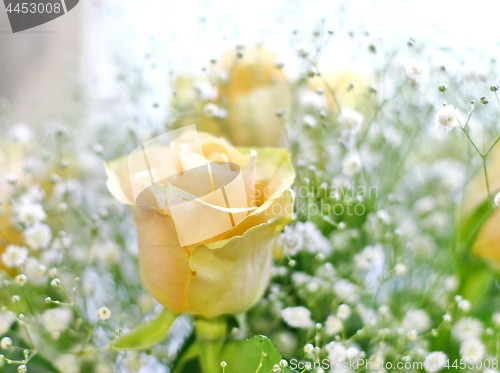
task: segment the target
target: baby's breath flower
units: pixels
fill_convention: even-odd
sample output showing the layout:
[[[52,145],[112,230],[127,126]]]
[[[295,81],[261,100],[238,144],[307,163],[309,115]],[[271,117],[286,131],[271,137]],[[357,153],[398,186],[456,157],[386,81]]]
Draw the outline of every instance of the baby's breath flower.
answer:
[[[51,241],[52,235],[51,229],[48,225],[44,224],[37,223],[27,229],[23,232],[23,236],[26,243],[31,249],[36,250],[47,247]]]
[[[345,304],[340,304],[337,311],[337,317],[342,320],[347,320],[351,315],[351,309],[349,305]]]
[[[72,312],[69,308],[58,307],[60,308],[55,308],[49,309],[44,312],[42,316],[42,320],[44,328],[55,338],[58,338],[60,333],[67,329],[73,317]]]
[[[431,321],[429,316],[425,310],[419,309],[413,309],[408,311],[403,319],[402,323],[402,327],[406,330],[415,330],[419,333],[423,332],[429,329],[431,325]]]
[[[478,320],[474,318],[470,317],[465,317],[458,320],[455,324],[452,329],[452,334],[454,338],[460,341],[466,341],[464,340],[479,338],[483,332],[483,324]]]
[[[405,264],[399,263],[397,263],[394,268],[394,272],[398,275],[402,275],[406,273],[407,272],[407,268]]]
[[[338,342],[329,342],[325,347],[325,348],[328,353],[328,359],[332,362],[336,363],[340,363],[345,362],[347,349],[346,348],[342,343]]]
[[[484,358],[485,352],[485,347],[479,339],[474,338],[465,341],[461,343],[460,349],[460,353],[463,359],[469,361],[479,361]]]
[[[438,372],[439,371],[443,368],[447,361],[447,355],[444,353],[440,351],[435,351],[427,355],[424,361],[423,365],[425,370],[430,373]]]
[[[309,328],[315,325],[311,319],[311,312],[306,308],[302,306],[297,307],[290,307],[283,309],[281,313],[284,320],[288,325],[294,328]]]
[[[220,366],[223,368],[227,367],[227,362],[225,361],[221,361]]]
[[[342,109],[341,114],[337,117],[338,122],[342,127],[342,128],[356,132],[360,130],[363,120],[363,115],[356,111],[348,109]]]
[[[360,172],[361,168],[361,161],[359,155],[355,153],[349,153],[344,159],[342,163],[342,170],[345,175],[352,176]]]
[[[460,125],[459,123],[460,111],[452,105],[446,105],[441,108],[435,116],[435,124],[436,128],[441,130],[445,132],[449,132]]]
[[[493,314],[492,319],[494,325],[498,327],[500,327],[500,312],[497,312]]]
[[[47,216],[43,208],[40,204],[36,203],[22,203],[14,206],[14,214],[16,222],[20,223],[24,225],[29,226],[33,224],[41,222],[47,218]]]
[[[5,349],[3,350],[9,349],[12,345],[12,339],[8,337],[3,337],[0,341],[0,348]]]
[[[60,280],[58,278],[54,278],[56,279],[53,279],[50,283],[51,286],[55,288],[59,287],[61,284]]]
[[[27,366],[23,364],[21,365],[19,365],[17,371],[18,369],[18,373],[26,373],[27,371]]]
[[[20,274],[16,276],[15,280],[18,285],[23,286],[27,283],[27,276],[23,274]]]
[[[463,311],[466,312],[470,311],[471,307],[471,304],[469,300],[463,299],[458,302],[458,308]]]
[[[340,333],[342,331],[343,327],[342,321],[336,316],[334,315],[329,315],[325,322],[325,330],[328,335],[336,335]]]
[[[111,316],[112,312],[111,311],[109,308],[103,306],[98,309],[97,312],[99,320],[104,321],[108,320]]]
[[[28,252],[27,248],[14,245],[9,245],[6,250],[2,255],[2,260],[5,265],[10,268],[22,266],[28,257]]]

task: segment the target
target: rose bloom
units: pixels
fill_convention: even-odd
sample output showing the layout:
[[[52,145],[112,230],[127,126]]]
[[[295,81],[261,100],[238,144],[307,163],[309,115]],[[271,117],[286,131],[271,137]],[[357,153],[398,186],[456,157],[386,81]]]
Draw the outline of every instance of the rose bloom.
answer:
[[[206,89],[208,82],[184,76],[178,77],[174,85],[176,96],[173,101],[174,107],[192,112],[199,112],[199,115],[180,117],[176,125],[181,127],[186,124],[197,123],[197,129],[229,138],[233,144],[240,146],[283,146],[285,142],[285,135],[282,118],[278,117],[277,112],[281,110],[288,111],[291,105],[291,90],[283,72],[277,65],[278,60],[275,53],[261,47],[235,49],[226,52],[217,63],[212,66],[212,75],[217,76],[216,83],[210,89]]]
[[[494,268],[500,270],[500,230],[497,228],[500,227],[500,208],[494,207],[482,224],[476,237],[472,249],[473,253],[482,258],[487,260]],[[463,216],[470,216],[480,205],[486,201],[487,195],[487,190],[483,171],[479,173],[477,181],[472,186],[466,198],[463,209]],[[497,171],[500,167],[500,149],[490,155],[491,158],[488,164],[488,174],[491,196],[493,199],[500,191],[500,175]]]
[[[189,313],[207,317],[244,312],[259,300],[267,286],[278,233],[292,220],[292,195],[289,189],[295,178],[287,150],[267,148],[254,150],[232,147],[226,140],[204,133],[186,131],[169,145],[152,147],[146,154],[134,153],[130,156],[107,163],[108,189],[122,203],[131,205],[138,232],[140,273],[145,287],[162,304],[173,313]],[[138,167],[145,155],[148,159],[148,166]],[[155,178],[152,186],[143,183],[149,177]],[[210,181],[202,181],[208,174]]]

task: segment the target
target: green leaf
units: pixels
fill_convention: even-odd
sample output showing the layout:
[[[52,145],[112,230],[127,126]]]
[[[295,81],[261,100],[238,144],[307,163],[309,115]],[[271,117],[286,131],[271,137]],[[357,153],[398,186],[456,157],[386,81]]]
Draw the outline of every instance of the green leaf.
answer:
[[[233,341],[225,345],[221,355],[221,361],[228,363],[223,373],[265,373],[272,372],[273,366],[279,363],[282,357],[269,338],[261,335],[257,335],[249,339]],[[294,372],[289,368],[285,368],[281,372]]]
[[[113,348],[118,350],[129,351],[142,350],[150,348],[162,341],[167,335],[172,325],[176,319],[176,315],[164,309],[156,318],[138,327],[127,334],[121,337],[115,342],[112,345]]]
[[[490,200],[486,199],[471,213],[467,216],[461,219],[459,226],[459,238],[461,242],[466,249],[470,249],[473,245],[479,231],[483,224],[493,211],[491,207]]]

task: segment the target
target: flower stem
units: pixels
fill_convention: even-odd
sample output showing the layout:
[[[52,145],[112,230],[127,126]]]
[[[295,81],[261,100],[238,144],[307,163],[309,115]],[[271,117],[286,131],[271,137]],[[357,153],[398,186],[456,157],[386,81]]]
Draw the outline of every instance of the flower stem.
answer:
[[[203,373],[220,373],[221,370],[220,365],[221,362],[220,355],[227,333],[227,321],[226,317],[222,316],[223,317],[211,318],[196,317],[195,322],[196,338],[199,348],[199,355],[200,363]]]

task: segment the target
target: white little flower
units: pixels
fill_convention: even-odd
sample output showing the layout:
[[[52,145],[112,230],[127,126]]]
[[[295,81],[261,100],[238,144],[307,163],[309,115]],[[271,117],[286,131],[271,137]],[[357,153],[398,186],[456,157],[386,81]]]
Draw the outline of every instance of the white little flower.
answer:
[[[497,312],[493,314],[492,319],[494,325],[498,327],[500,327],[500,312]]]
[[[464,341],[470,339],[478,339],[483,332],[483,324],[478,320],[474,318],[470,317],[465,317],[458,320],[455,324],[452,329],[452,333],[453,337],[459,341]]]
[[[282,234],[279,236],[278,241],[280,245],[285,251],[288,255],[293,256],[297,254],[299,250],[303,248],[304,242],[302,232],[296,229],[292,226],[287,226],[284,230]]]
[[[9,349],[12,345],[12,339],[8,337],[5,337],[0,340],[0,348],[5,349],[3,350]]]
[[[10,268],[22,266],[28,257],[28,252],[27,248],[14,245],[9,245],[6,250],[2,255],[2,260],[5,265]]]
[[[380,267],[384,263],[385,257],[383,247],[379,244],[375,245],[366,247],[362,252],[358,254],[354,257],[356,268],[363,270],[367,270]]]
[[[14,213],[15,221],[24,225],[29,226],[33,224],[41,222],[47,218],[47,216],[43,208],[40,204],[36,203],[23,203],[14,206]]]
[[[484,358],[485,354],[485,347],[481,341],[475,338],[463,341],[460,347],[460,353],[463,359],[469,361],[480,361]]]
[[[425,370],[430,373],[438,372],[439,371],[443,368],[447,361],[447,355],[444,353],[439,351],[435,351],[427,355],[424,361],[423,365]]]
[[[405,264],[399,263],[397,263],[394,268],[395,273],[398,275],[402,275],[406,273],[407,272],[407,268]]]
[[[408,311],[402,321],[402,325],[403,329],[408,331],[411,330],[415,330],[419,333],[423,332],[429,329],[431,325],[431,321],[429,316],[426,311],[419,309],[413,309]]]
[[[325,347],[325,348],[328,353],[328,359],[333,363],[341,363],[345,361],[346,359],[346,347],[342,344],[338,342],[329,342]]]
[[[28,280],[27,276],[23,274],[18,274],[15,279],[16,283],[20,286],[25,286]]]
[[[343,328],[343,326],[342,322],[338,317],[334,315],[329,315],[325,322],[325,330],[328,335],[337,335],[342,332]]]
[[[351,303],[355,303],[358,299],[358,293],[359,291],[358,286],[346,280],[341,279],[334,284],[333,289],[339,299],[346,302]]]
[[[310,355],[312,354],[314,350],[314,346],[311,344],[309,343],[304,346],[303,350],[306,355]]]
[[[102,243],[100,242],[95,244],[92,249],[92,256],[97,262],[105,264],[107,266],[111,266],[115,264],[119,261],[121,253],[120,248],[117,244],[111,241],[106,241]]]
[[[15,317],[13,313],[9,311],[4,311],[0,310],[0,335],[5,334],[9,329],[13,322],[15,321]]]
[[[304,307],[300,306],[298,307],[290,307],[283,309],[281,313],[284,320],[288,325],[294,328],[309,328],[315,325],[311,319],[311,311]]]
[[[305,126],[308,127],[313,128],[317,126],[317,122],[316,118],[313,115],[307,114],[305,115],[304,115],[302,120]]]
[[[464,312],[466,312],[470,311],[471,307],[471,305],[470,301],[466,299],[461,299],[463,300],[458,301],[458,308]]]
[[[38,250],[44,248],[48,246],[52,238],[52,232],[49,226],[45,224],[36,223],[36,224],[30,227],[23,232],[23,236],[26,243],[30,248],[34,250]]]
[[[204,114],[208,117],[211,118],[223,118],[227,117],[227,111],[213,103],[207,103],[203,109]]]
[[[410,61],[405,65],[405,70],[407,77],[411,79],[417,83],[422,83],[425,79],[427,74],[427,70],[426,66],[419,61]]]
[[[494,200],[494,205],[498,208],[500,208],[500,193],[499,193],[495,195]]]
[[[42,316],[43,326],[54,338],[58,338],[61,332],[67,329],[72,319],[72,311],[67,308],[59,307],[61,308],[55,308],[49,309],[44,312]]]
[[[342,166],[342,170],[345,175],[352,176],[360,172],[361,170],[361,160],[358,154],[354,153],[350,153],[343,159]]]
[[[351,313],[351,307],[346,304],[340,304],[337,311],[337,317],[342,320],[346,320],[350,317]]]
[[[106,307],[100,307],[97,311],[98,316],[99,320],[104,321],[108,320],[111,316],[111,314],[112,314],[110,309]]]
[[[339,124],[345,129],[355,132],[359,131],[361,127],[363,120],[363,115],[356,111],[348,109],[342,109],[341,113],[337,119]]]
[[[435,124],[436,128],[441,130],[445,132],[449,132],[460,125],[459,120],[460,115],[460,111],[452,105],[446,105],[441,108],[435,116]]]

